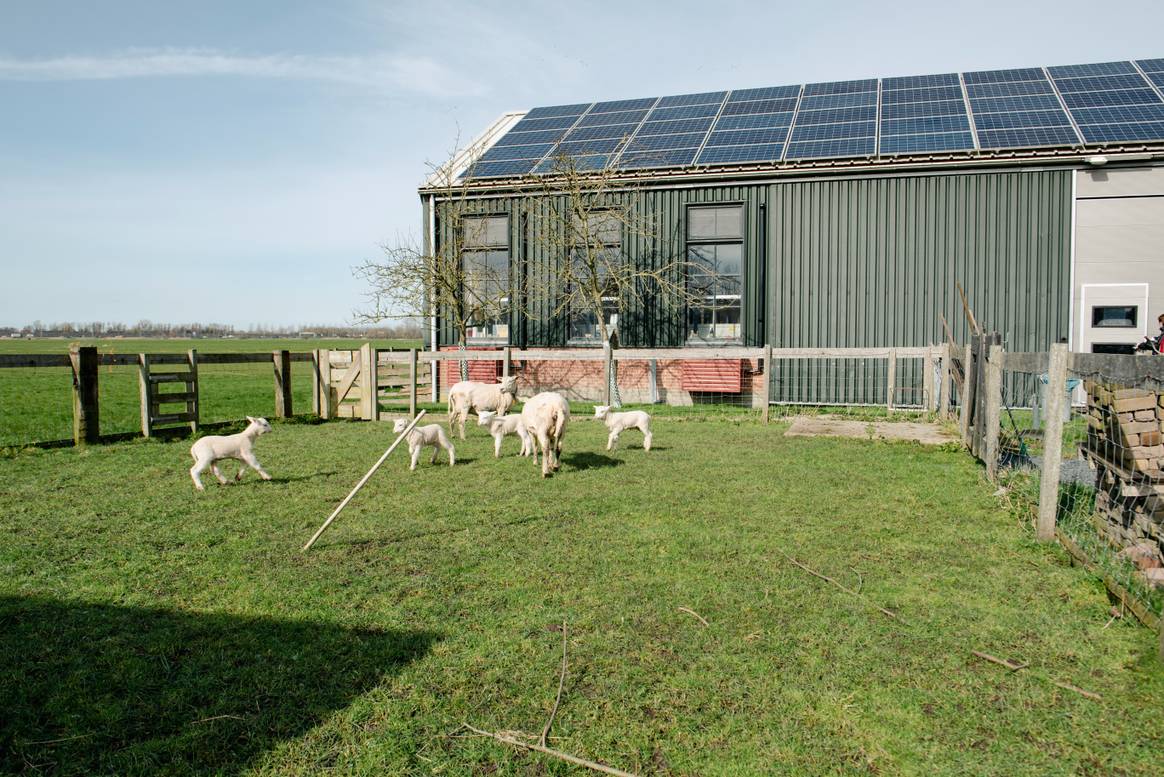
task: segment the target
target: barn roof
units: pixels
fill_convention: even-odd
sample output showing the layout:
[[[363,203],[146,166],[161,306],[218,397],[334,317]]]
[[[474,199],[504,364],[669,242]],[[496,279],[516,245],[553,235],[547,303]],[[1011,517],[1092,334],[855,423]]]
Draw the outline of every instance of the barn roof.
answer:
[[[614,169],[629,174],[728,170],[732,168],[771,169],[917,161],[1030,157],[1102,152],[1106,150],[1164,149],[1164,60],[1158,59],[853,80],[538,107],[521,114],[507,114],[504,131],[489,130],[459,174],[477,184],[528,179],[552,172],[560,157],[568,155],[581,170]]]

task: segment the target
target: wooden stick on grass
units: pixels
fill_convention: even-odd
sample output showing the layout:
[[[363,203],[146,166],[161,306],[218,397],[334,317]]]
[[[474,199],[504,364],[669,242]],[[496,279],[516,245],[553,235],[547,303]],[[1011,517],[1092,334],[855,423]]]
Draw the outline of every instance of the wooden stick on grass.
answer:
[[[798,567],[812,575],[820,579],[830,583],[845,592],[855,597],[868,601],[864,595],[857,591],[851,589],[833,578],[816,571],[781,551],[782,555]],[[893,612],[878,605],[872,604],[876,609],[892,619],[901,620],[899,616]]]
[[[302,549],[307,552],[338,515],[378,469],[392,452],[425,414],[426,410],[421,410],[419,413],[372,467],[315,533]]]
[[[537,744],[525,742],[499,732],[491,732],[479,729],[467,723],[462,723],[463,728],[481,736],[489,737],[506,744],[516,747],[536,751],[595,771],[620,777],[637,777],[632,773],[627,772]]]
[[[677,609],[680,611],[687,613],[691,615],[697,619],[706,627],[710,626],[709,622],[692,609],[680,605]]]
[[[1025,663],[1019,664],[1006,659],[1002,659],[984,652],[973,650],[972,654],[987,661],[1004,667],[1012,671],[1017,671],[1028,667],[1030,663]],[[1048,679],[1044,678],[1057,687],[1077,693],[1087,698],[1097,701],[1102,701],[1101,695],[1096,693],[1085,690],[1071,684]]]
[[[549,717],[541,733],[539,743],[541,747],[546,747],[548,735],[560,704],[567,667],[567,628],[566,621],[563,619],[562,630],[562,661],[556,698]]]

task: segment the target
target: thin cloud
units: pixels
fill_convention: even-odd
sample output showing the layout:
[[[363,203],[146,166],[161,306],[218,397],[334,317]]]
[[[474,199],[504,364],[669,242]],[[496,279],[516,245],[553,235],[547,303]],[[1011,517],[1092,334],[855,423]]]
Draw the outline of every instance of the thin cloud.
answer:
[[[70,56],[36,60],[0,59],[0,80],[19,81],[65,81],[197,76],[230,76],[278,79],[331,81],[380,91],[401,90],[437,97],[479,96],[485,91],[482,86],[456,73],[435,60],[425,56],[380,55],[357,57],[320,57],[293,55],[242,56],[208,49],[130,50],[107,56]]]

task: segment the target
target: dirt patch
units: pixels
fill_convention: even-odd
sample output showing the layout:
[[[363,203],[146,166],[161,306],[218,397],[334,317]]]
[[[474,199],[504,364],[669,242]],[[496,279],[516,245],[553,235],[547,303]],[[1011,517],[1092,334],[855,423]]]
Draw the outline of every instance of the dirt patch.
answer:
[[[840,437],[871,440],[913,441],[929,445],[940,445],[957,441],[955,437],[946,433],[936,425],[911,422],[873,422],[800,416],[794,419],[789,429],[785,432],[785,436],[828,437]]]

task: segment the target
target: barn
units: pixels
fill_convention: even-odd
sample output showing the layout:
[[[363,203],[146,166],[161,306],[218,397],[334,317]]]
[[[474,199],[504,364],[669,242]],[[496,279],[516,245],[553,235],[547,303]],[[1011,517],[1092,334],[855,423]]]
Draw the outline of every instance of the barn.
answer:
[[[582,347],[598,344],[592,322],[555,309],[551,293],[529,299],[530,281],[562,259],[560,245],[531,236],[530,211],[556,194],[554,160],[574,159],[578,169],[609,177],[658,219],[660,231],[649,238],[624,234],[610,237],[630,261],[651,261],[664,241],[668,250],[714,256],[721,279],[707,308],[633,305],[614,299],[604,311],[624,347],[700,346],[849,347],[913,346],[944,342],[943,316],[961,343],[968,333],[957,286],[962,285],[977,316],[1014,351],[1042,350],[1064,340],[1076,351],[1119,352],[1155,332],[1155,316],[1164,311],[1164,58],[1114,62],[866,79],[545,106],[501,116],[455,162],[455,185],[430,178],[420,190],[428,250],[455,239],[465,220],[450,218],[449,207],[471,203],[474,236],[461,249],[502,268],[512,306],[468,329],[468,347]],[[432,348],[455,346],[458,338],[439,309],[431,311]]]

